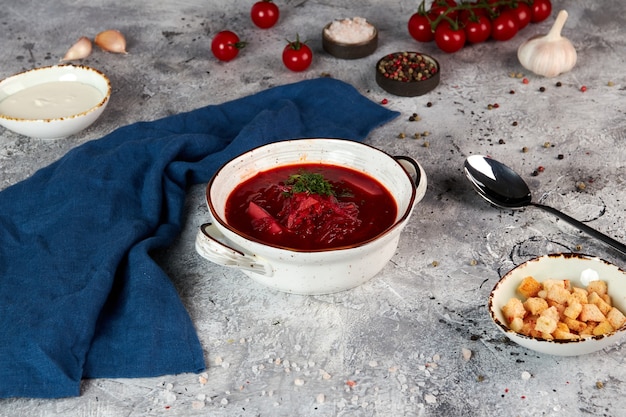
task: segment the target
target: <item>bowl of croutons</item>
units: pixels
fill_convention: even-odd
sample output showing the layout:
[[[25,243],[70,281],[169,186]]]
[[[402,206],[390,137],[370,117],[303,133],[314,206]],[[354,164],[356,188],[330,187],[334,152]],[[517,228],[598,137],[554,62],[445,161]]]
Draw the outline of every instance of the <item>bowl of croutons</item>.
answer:
[[[492,319],[508,338],[522,346],[541,353],[563,356],[573,356],[591,353],[611,346],[621,340],[626,333],[626,272],[615,265],[599,258],[575,253],[542,255],[517,266],[502,277],[491,292],[489,300],[489,309]]]

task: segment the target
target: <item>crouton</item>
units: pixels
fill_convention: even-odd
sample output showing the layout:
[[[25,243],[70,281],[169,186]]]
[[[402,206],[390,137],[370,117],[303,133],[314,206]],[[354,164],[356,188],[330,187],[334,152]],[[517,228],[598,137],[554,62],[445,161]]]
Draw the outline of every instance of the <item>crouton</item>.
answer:
[[[605,317],[599,309],[595,304],[584,304],[581,312],[579,316],[579,319],[584,322],[588,322],[590,321],[597,322],[601,322],[605,320]]]
[[[565,317],[563,321],[568,327],[572,333],[573,332],[580,334],[587,328],[587,323],[574,319],[568,318],[570,317]]]
[[[540,314],[549,307],[545,299],[537,297],[529,297],[523,304],[524,308],[532,315],[538,315]]]
[[[581,304],[587,304],[588,302],[588,294],[586,290],[582,288],[577,287],[573,287],[569,303],[573,299],[577,301]]]
[[[614,330],[613,326],[611,324],[608,320],[603,320],[605,321],[600,322],[593,330],[592,334],[596,336],[612,333]]]
[[[582,304],[576,300],[569,300],[571,301],[568,306],[567,306],[563,312],[563,315],[571,319],[575,319],[578,317],[582,310]]]
[[[531,276],[526,276],[522,281],[518,287],[517,290],[520,294],[526,298],[533,297],[537,296],[538,292],[542,289],[542,284],[540,283]]]
[[[626,324],[626,316],[618,309],[614,307],[607,313],[607,319],[615,330],[619,329],[620,328]]]
[[[556,330],[558,321],[548,315],[543,315],[538,318],[535,326],[535,330],[544,333],[550,334]]]
[[[526,311],[521,300],[513,297],[507,303],[502,309],[502,311],[508,323],[510,323],[513,319],[517,317],[522,318],[526,315]]]
[[[595,292],[600,296],[607,294],[608,290],[608,286],[606,282],[606,281],[601,280],[597,280],[595,281],[591,281],[587,286],[587,291],[590,295],[593,292]]]
[[[606,316],[607,313],[611,310],[612,306],[605,302],[603,298],[600,297],[596,292],[592,292],[589,296],[588,299],[589,303],[596,305],[601,312]]]

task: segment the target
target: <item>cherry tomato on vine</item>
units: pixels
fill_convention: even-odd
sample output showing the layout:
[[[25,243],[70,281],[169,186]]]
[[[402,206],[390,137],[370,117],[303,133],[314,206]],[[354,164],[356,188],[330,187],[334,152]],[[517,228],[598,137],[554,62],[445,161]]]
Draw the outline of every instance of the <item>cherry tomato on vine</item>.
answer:
[[[276,24],[279,18],[280,14],[278,6],[270,0],[260,0],[253,4],[251,8],[250,14],[252,22],[258,27],[262,29],[266,29],[270,28]]]
[[[467,41],[474,44],[484,42],[490,37],[492,29],[492,25],[490,19],[486,16],[475,16],[468,19],[465,24],[464,29],[466,36]]]
[[[434,40],[434,34],[431,28],[431,23],[428,17],[418,12],[412,15],[409,20],[408,25],[408,30],[410,34],[413,38],[419,42],[429,42]]]
[[[508,40],[512,38],[517,34],[518,30],[517,20],[515,16],[509,11],[504,11],[497,17],[492,21],[492,26],[491,37],[495,40],[500,41],[504,41]]]
[[[246,43],[241,41],[236,33],[226,30],[217,33],[213,39],[211,45],[211,50],[213,54],[218,60],[225,61],[229,61],[235,58]]]
[[[465,44],[466,38],[465,31],[461,28],[453,28],[450,22],[443,20],[437,27],[435,31],[435,42],[441,50],[448,53],[452,53],[462,49]]]
[[[534,0],[531,6],[531,22],[536,23],[540,22],[546,19],[550,16],[552,9],[552,5],[550,0]]]
[[[285,67],[292,71],[298,72],[306,70],[311,64],[313,55],[311,50],[305,43],[300,41],[298,34],[296,37],[296,41],[288,41],[288,43],[283,50],[282,59]]]
[[[445,13],[448,9],[453,8],[457,6],[456,0],[435,0],[432,4],[428,12],[430,16],[433,20],[438,16]],[[446,14],[446,16],[455,21],[458,16],[458,11],[451,11]]]
[[[531,21],[531,10],[529,5],[520,1],[518,2],[516,7],[507,7],[505,10],[511,11],[516,18],[518,26],[518,30],[525,28]]]

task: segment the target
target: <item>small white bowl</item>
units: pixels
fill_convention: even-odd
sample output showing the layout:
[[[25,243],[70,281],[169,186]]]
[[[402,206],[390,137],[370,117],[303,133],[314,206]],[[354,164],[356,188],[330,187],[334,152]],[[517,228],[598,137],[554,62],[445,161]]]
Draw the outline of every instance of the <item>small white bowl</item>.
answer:
[[[75,134],[91,125],[103,112],[110,98],[111,88],[109,79],[99,71],[89,67],[66,64],[37,68],[19,73],[0,81],[0,125],[17,133],[34,138],[49,139],[63,138]],[[31,92],[30,97],[24,97],[25,92]],[[67,83],[60,88],[60,82]]]
[[[574,287],[587,287],[581,281],[581,275],[584,271],[591,270],[597,272],[599,279],[608,283],[608,292],[612,299],[613,305],[626,315],[626,273],[615,265],[596,257],[572,253],[565,254],[551,254],[532,259],[516,267],[502,277],[491,292],[489,300],[489,309],[491,317],[500,330],[504,332],[509,339],[527,348],[542,353],[560,356],[573,356],[591,353],[608,347],[620,341],[626,334],[626,325],[612,333],[575,340],[549,340],[527,336],[516,332],[510,329],[501,308],[513,297],[522,297],[515,291],[522,280],[529,275],[541,282],[548,279],[569,279]]]

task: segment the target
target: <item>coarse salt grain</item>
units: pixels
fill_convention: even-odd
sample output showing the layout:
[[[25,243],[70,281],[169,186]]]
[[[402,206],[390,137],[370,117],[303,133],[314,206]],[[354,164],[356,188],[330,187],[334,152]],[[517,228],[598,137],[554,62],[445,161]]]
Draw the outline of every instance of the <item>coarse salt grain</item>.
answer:
[[[357,17],[350,19],[334,20],[324,31],[329,38],[336,42],[346,44],[356,44],[367,41],[373,38],[375,33],[374,26],[367,22],[365,18]]]
[[[525,371],[523,371],[521,375],[522,380],[529,380],[531,378],[531,374],[529,372]]]

